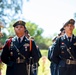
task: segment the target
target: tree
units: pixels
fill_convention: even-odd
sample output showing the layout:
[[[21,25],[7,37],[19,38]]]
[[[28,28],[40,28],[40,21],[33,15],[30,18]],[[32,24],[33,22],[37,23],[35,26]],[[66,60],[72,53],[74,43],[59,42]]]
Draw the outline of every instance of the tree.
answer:
[[[9,22],[13,19],[17,19],[19,17],[17,15],[22,13],[22,10],[23,0],[0,0],[0,19],[7,24]]]
[[[26,24],[26,28],[27,28],[31,36],[33,36],[36,43],[39,47],[41,49],[48,49],[48,48],[52,43],[52,38],[46,38],[42,36],[43,30],[44,29],[37,27],[39,26],[34,23],[28,22]]]
[[[4,32],[2,37],[0,37],[0,43],[3,45],[4,44],[7,37],[7,36]]]
[[[43,29],[38,27],[38,25],[36,25],[36,24],[31,22],[27,22],[26,24],[26,28],[27,28],[31,36],[38,37],[36,36],[41,36],[42,32],[43,34]]]
[[[76,27],[73,32],[74,34],[75,36],[76,34]]]
[[[13,25],[16,21],[17,20],[12,20],[9,24],[7,28],[8,33],[8,37],[12,37],[11,36],[13,37],[15,34],[14,30]]]

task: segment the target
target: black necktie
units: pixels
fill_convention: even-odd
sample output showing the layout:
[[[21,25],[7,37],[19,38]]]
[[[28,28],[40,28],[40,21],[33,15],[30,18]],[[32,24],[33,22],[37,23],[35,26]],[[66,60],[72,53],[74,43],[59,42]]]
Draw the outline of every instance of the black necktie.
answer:
[[[19,44],[21,39],[19,38],[18,38],[18,39]]]
[[[71,42],[71,37],[68,37],[69,42]]]

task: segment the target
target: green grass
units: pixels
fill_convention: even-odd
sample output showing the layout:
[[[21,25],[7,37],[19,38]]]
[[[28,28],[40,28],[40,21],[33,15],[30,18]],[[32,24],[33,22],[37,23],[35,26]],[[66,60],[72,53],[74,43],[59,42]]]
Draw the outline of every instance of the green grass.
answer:
[[[48,54],[48,50],[40,50],[40,51],[42,55],[43,56],[47,56]]]

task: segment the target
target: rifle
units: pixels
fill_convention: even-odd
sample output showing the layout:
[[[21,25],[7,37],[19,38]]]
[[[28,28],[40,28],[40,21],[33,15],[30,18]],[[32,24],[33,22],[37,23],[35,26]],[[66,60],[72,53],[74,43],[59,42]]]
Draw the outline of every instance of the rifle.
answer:
[[[34,59],[32,58],[32,56],[29,57],[29,64],[27,66],[28,75],[34,75],[35,72],[37,73],[37,69],[38,69],[38,63],[34,63]],[[32,50],[32,39],[30,39],[30,53],[31,53]],[[31,55],[31,54],[30,54]]]
[[[27,69],[28,75],[31,75],[31,61],[32,57],[30,57],[29,60],[29,64],[27,65]],[[30,39],[30,53],[32,49],[32,39]]]
[[[35,66],[33,58],[30,56],[29,60],[28,69],[28,75],[31,75],[31,72],[33,75]],[[30,39],[30,53],[31,53],[32,49],[32,39]],[[31,54],[30,54],[30,55],[31,55]]]
[[[31,63],[32,57],[29,58],[28,70],[28,75],[31,75]]]
[[[37,68],[38,70],[37,66],[38,68],[38,63],[34,63],[34,61],[32,57],[29,58],[28,71],[28,75],[34,75],[32,74],[37,73]]]

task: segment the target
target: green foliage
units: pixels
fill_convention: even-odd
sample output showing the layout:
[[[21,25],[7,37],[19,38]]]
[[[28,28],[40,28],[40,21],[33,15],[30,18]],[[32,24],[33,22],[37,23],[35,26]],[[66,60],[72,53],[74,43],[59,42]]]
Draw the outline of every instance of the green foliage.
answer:
[[[40,49],[48,49],[48,48],[52,43],[52,39],[51,38],[47,38],[42,37],[42,38],[37,40],[40,42],[37,42],[38,45]]]
[[[19,14],[23,13],[22,12],[22,8],[23,2],[22,1],[24,0],[17,0],[19,1],[15,0],[9,0],[11,1],[7,0],[0,0],[0,19],[7,24],[7,23],[11,21],[11,20],[17,18],[15,19],[19,18],[18,15]],[[11,13],[11,11],[12,11],[12,12]]]
[[[26,24],[26,28],[27,28],[31,36],[33,36],[36,43],[39,47],[41,49],[48,49],[48,48],[52,43],[51,38],[46,38],[42,36],[43,30],[44,29],[37,27],[39,26],[34,23],[28,22]]]
[[[75,36],[76,34],[76,27],[73,32],[74,34]]]
[[[48,50],[43,50],[41,49],[40,51],[43,57],[44,56],[48,56]]]
[[[37,37],[35,36],[41,36],[42,32],[43,34],[43,29],[37,27],[39,26],[34,23],[28,22],[26,24],[26,28],[27,28],[31,36]]]
[[[2,37],[0,37],[0,43],[3,45],[4,44],[7,37],[7,36],[4,32]]]
[[[17,20],[12,20],[7,28],[7,30],[9,33],[8,37],[12,36],[12,38],[15,34],[13,25],[16,21]]]

